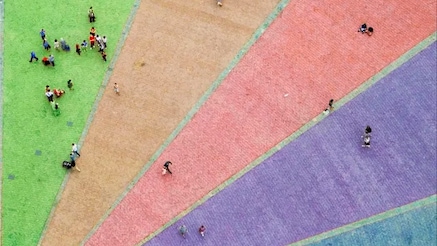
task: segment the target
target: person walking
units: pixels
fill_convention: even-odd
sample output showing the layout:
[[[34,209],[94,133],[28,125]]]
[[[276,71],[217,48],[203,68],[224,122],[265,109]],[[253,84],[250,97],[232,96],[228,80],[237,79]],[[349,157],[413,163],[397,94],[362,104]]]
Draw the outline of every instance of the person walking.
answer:
[[[31,53],[31,57],[29,62],[32,62],[34,58],[35,59],[36,59],[37,62],[38,60],[38,59],[35,52],[33,50]]]
[[[75,47],[76,49],[76,53],[80,56],[81,51],[80,46],[80,45],[76,43]]]
[[[67,81],[67,86],[69,89],[70,90],[74,90],[73,87],[74,84],[73,83],[71,79]]]
[[[178,230],[182,237],[186,238],[186,234],[188,233],[188,230],[186,226],[184,225],[183,225],[179,227]]]
[[[198,231],[199,231],[200,234],[203,238],[205,235],[206,227],[203,225],[201,225]]]
[[[78,146],[74,143],[72,143],[72,153],[78,155],[80,158],[80,155],[78,151]]]
[[[86,40],[83,40],[82,44],[81,42],[81,48],[83,51],[87,51],[86,50],[88,46],[88,42],[87,44]]]
[[[45,38],[43,41],[43,46],[45,50],[49,51],[51,47],[47,40]]]
[[[78,171],[80,172],[81,171],[76,165],[75,159],[75,155],[72,151],[70,154],[70,160],[71,166],[69,168],[73,167]]]
[[[101,53],[102,59],[106,62],[107,61],[106,56],[107,56],[105,51],[103,50]]]
[[[46,34],[44,29],[41,29],[40,34],[41,37],[43,41],[45,40]]]
[[[221,7],[222,7],[223,3],[222,5],[222,0],[216,0],[218,6]]]
[[[171,170],[169,168],[170,165],[172,165],[172,162],[171,161],[167,161],[163,166],[163,173],[161,174],[165,175],[168,171],[168,173],[172,174]]]

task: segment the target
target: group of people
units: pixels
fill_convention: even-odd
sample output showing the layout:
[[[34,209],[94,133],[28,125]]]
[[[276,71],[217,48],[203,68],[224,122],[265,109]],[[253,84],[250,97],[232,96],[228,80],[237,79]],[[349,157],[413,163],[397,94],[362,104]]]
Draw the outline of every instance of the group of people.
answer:
[[[51,105],[55,116],[58,116],[60,113],[60,108],[58,103],[54,101],[54,96],[56,96],[56,98],[59,98],[65,94],[65,90],[61,89],[56,89],[56,88],[52,90],[49,85],[46,85],[45,90],[45,95]],[[67,85],[70,90],[74,89],[73,88],[73,83],[70,78],[70,80],[67,81]]]
[[[360,31],[363,35],[365,33],[369,36],[373,35],[374,30],[373,27],[368,27],[366,23],[363,23],[358,30],[359,33]]]
[[[76,162],[75,161],[78,155],[79,158],[80,156],[80,155],[78,151],[78,147],[77,144],[73,143],[72,144],[72,149],[70,153],[70,161],[63,161],[62,165],[64,168],[69,169],[73,168],[80,172],[81,170],[76,166]]]
[[[178,229],[178,230],[182,237],[186,238],[186,234],[188,233],[188,229],[185,225],[181,225]],[[206,228],[204,225],[201,225],[198,230],[199,234],[203,237],[205,236]]]

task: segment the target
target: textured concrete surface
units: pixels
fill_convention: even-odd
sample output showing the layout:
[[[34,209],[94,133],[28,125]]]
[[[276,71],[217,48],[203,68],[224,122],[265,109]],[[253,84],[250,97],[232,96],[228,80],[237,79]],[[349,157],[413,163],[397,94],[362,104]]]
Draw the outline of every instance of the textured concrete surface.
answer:
[[[303,1],[292,1],[234,69],[226,79],[172,143],[167,148],[120,204],[109,216],[87,243],[91,245],[106,244],[133,244],[156,230],[259,156],[321,112],[330,98],[339,99],[435,31],[432,5],[416,2],[409,2],[400,7],[396,1],[374,1],[371,7],[365,3],[348,2],[340,4],[336,1],[325,2]],[[375,24],[379,31],[371,37],[357,33],[357,27],[364,19]],[[167,160],[173,160],[175,174],[171,177],[160,177],[161,165]],[[396,27],[409,30],[415,34],[404,36]],[[411,9],[421,10],[421,14],[412,13]]]
[[[436,79],[436,42],[363,93],[333,113],[327,118],[245,175],[144,245],[283,245],[303,239],[427,197],[437,192],[436,123],[437,102]],[[366,123],[373,127],[371,149],[361,147],[361,136]],[[187,239],[180,238],[176,228],[182,224],[186,224],[190,231]],[[204,240],[197,234],[197,229],[202,223],[208,228],[207,236]],[[425,238],[432,238],[431,228],[426,227],[423,232]],[[391,240],[390,231],[387,231],[386,244]],[[378,242],[384,242],[384,236],[379,234]]]

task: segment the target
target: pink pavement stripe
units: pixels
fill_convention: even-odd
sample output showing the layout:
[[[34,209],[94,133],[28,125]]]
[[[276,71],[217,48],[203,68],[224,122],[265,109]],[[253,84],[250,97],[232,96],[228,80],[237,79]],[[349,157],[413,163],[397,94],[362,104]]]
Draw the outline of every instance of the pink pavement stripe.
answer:
[[[172,219],[226,180],[320,113],[325,107],[330,98],[339,99],[435,31],[435,17],[431,8],[436,5],[417,1],[406,1],[400,6],[396,0],[373,1],[371,6],[365,2],[317,1],[292,1],[250,49],[193,118],[101,225],[85,245],[134,245]],[[363,20],[375,25],[375,34],[371,37],[357,33],[356,29]],[[173,161],[173,176],[161,176],[162,164],[168,160]]]

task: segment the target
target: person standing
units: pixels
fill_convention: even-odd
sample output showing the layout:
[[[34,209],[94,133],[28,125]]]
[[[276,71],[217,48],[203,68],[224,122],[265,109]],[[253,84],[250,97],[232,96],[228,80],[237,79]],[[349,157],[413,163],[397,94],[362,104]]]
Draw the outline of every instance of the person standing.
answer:
[[[92,7],[90,7],[88,11],[89,22],[91,22],[89,23],[95,22],[95,15]]]
[[[31,57],[29,62],[32,62],[34,58],[35,59],[36,59],[37,62],[38,60],[38,59],[35,52],[33,50],[31,53]]]
[[[186,235],[188,231],[187,227],[184,225],[183,225],[179,227],[178,230],[182,237],[186,238]]]
[[[54,41],[54,49],[59,51],[60,49],[60,44],[56,38]]]
[[[216,0],[218,6],[221,7],[222,7],[223,3],[222,5],[222,0]]]
[[[55,65],[54,60],[54,56],[51,54],[48,59],[50,63],[54,68]]]
[[[203,238],[205,235],[206,227],[203,225],[201,225],[198,231],[199,231],[200,234]]]
[[[96,36],[96,29],[93,27],[91,27],[90,31],[90,35],[95,36]]]
[[[114,92],[118,95],[120,95],[119,88],[118,84],[116,83],[114,83]]]
[[[88,48],[88,42],[87,44],[86,40],[83,40],[82,44],[81,42],[81,49],[84,51],[86,51],[87,46]]]
[[[92,35],[89,36],[90,45],[90,49],[93,49],[95,45],[95,37]]]
[[[163,169],[166,171],[162,173],[165,174],[167,172],[171,174],[172,174],[171,170],[169,168],[170,165],[172,165],[172,162],[170,161],[169,161],[165,162],[165,164],[163,165]]]
[[[49,88],[45,94],[48,99],[48,100],[51,104],[53,101],[53,91],[52,93],[50,89]]]
[[[74,143],[72,143],[72,153],[78,155],[80,158],[80,155],[78,151],[78,146]]]
[[[106,49],[107,45],[107,37],[105,36],[103,36],[102,41]]]

